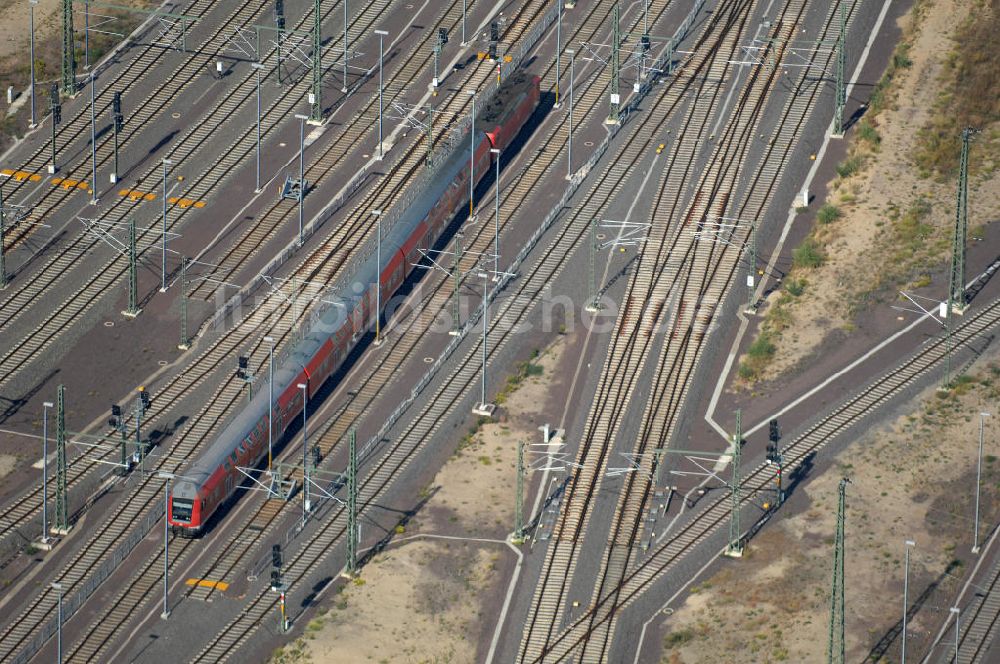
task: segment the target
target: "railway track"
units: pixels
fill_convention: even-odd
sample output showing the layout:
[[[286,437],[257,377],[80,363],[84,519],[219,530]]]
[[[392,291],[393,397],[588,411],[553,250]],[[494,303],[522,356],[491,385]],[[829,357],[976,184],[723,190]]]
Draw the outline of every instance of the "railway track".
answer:
[[[241,4],[235,12],[228,12],[220,25],[205,39],[205,43],[169,73],[163,83],[156,86],[153,92],[137,104],[127,93],[145,81],[148,74],[164,62],[174,51],[149,43],[112,81],[102,80],[95,101],[95,115],[105,120],[114,92],[120,92],[131,110],[125,128],[119,137],[120,149],[124,150],[139,131],[146,129],[170,107],[170,100],[201,76],[217,54],[216,50],[225,46],[225,33],[234,26],[243,27],[251,24],[267,6],[266,2],[250,0]],[[89,151],[90,105],[81,101],[74,115],[62,123],[57,131],[57,144],[62,146],[62,164],[58,176],[88,182],[92,174]],[[51,158],[51,144],[44,142],[19,169],[43,177],[42,184],[35,186],[28,180],[16,181],[11,191],[6,192],[8,202],[21,192],[26,194],[20,204],[28,205],[32,195],[41,191],[41,198],[33,203],[31,220],[37,222],[50,218],[54,212],[73,198],[73,191],[53,188],[44,181]],[[5,250],[9,252],[27,240],[39,225],[28,224],[11,229],[5,236]],[[215,0],[195,0],[184,13],[201,19],[221,4]],[[99,167],[106,166],[114,158],[110,136],[105,135],[97,147]],[[81,138],[84,144],[74,152],[79,161],[70,167],[66,148]],[[199,30],[196,26],[190,37],[197,38]]]
[[[82,315],[87,305],[100,298],[105,289],[122,276],[117,272],[109,277],[106,272],[97,276],[74,296],[81,300],[69,299],[50,316],[49,322],[54,331],[43,338],[35,339],[35,343],[13,347],[8,356],[27,359],[37,356],[55,340],[62,326],[70,325],[76,316]],[[234,351],[248,340],[244,338],[238,343],[230,344],[224,353],[214,352],[207,367],[200,361],[194,371],[176,377],[163,388],[160,397],[149,413],[147,421],[154,421],[171,408],[182,395],[199,386],[227,359],[231,361]],[[5,529],[18,528],[34,517],[40,503],[40,489],[34,488],[11,504],[0,519]],[[53,264],[59,274],[68,274],[76,258],[71,251],[66,251],[54,260]],[[69,471],[70,488],[94,468],[99,467],[96,462],[82,467],[74,464]],[[202,123],[192,132],[199,135],[199,148],[207,137],[203,129],[212,123]],[[38,280],[27,286],[37,297],[47,287]],[[9,305],[23,309],[31,300],[14,300]],[[82,236],[75,240],[70,249],[86,241]],[[196,149],[187,153],[187,158],[194,158],[198,153]],[[0,333],[10,320],[0,321]],[[369,28],[378,18],[369,19]],[[91,247],[99,241],[92,240],[87,246]],[[108,271],[115,269],[113,264],[108,266]]]
[[[986,663],[992,647],[1000,633],[1000,561],[997,561],[990,570],[986,586],[978,586],[973,600],[962,611],[958,660],[958,664],[975,664]],[[954,661],[954,655],[949,642],[946,655],[939,658],[940,663],[950,663]]]
[[[408,418],[408,425],[385,455],[375,459],[376,468],[361,480],[361,502],[366,504],[381,492],[379,480],[395,476],[430,439],[450,412],[467,398],[478,379],[479,349],[474,345],[447,379],[441,382],[425,408],[414,418]],[[492,353],[502,352],[513,339],[510,329],[516,328],[536,303],[544,285],[551,282],[569,262],[569,256],[588,235],[590,217],[620,184],[620,174],[604,174],[597,193],[576,209],[581,210],[555,231],[557,235],[537,266],[517,280],[515,289],[505,301],[503,315],[511,324],[505,326],[501,338],[491,343]],[[240,617],[225,628],[195,661],[220,661],[232,655],[272,609],[276,600],[264,590]],[[293,585],[302,579],[305,572],[324,561],[333,551],[333,544],[343,533],[343,513],[330,515],[322,521],[322,531],[310,538],[310,547],[297,552],[286,563],[285,576]],[[373,441],[381,439],[380,434],[365,448],[374,459]],[[533,237],[532,243],[537,242],[541,236],[540,232]],[[643,143],[646,150],[651,146],[649,139]],[[466,323],[469,328],[475,324],[473,320]],[[549,228],[554,217],[546,221]],[[497,289],[506,287],[505,281]]]
[[[899,365],[871,381],[850,397],[819,418],[782,450],[786,471],[792,473],[837,438],[863,422],[865,418],[900,397],[943,364],[948,353],[948,342],[941,338],[931,338]],[[618,592],[620,610],[627,606],[685,557],[696,553],[714,555],[718,549],[705,551],[706,541],[721,528],[728,525],[731,509],[730,496],[716,496],[700,511],[691,517],[648,556],[627,573]],[[994,300],[980,309],[967,312],[960,329],[954,332],[953,342],[956,349],[970,346],[1000,325],[1000,300]],[[557,640],[560,654],[572,652],[589,638],[588,631],[608,617],[591,621],[591,613],[603,610],[603,604],[610,599],[610,593],[588,608]],[[756,495],[773,487],[774,468],[761,460],[743,475],[745,491],[742,502],[743,507],[753,506]]]
[[[370,374],[357,381],[362,387],[350,396],[348,402],[331,420],[332,424],[317,437],[325,458],[357,422],[389,383],[397,370],[412,353],[421,338],[420,333],[409,337],[404,334],[390,339],[389,349],[379,354],[376,367]],[[513,187],[504,191],[502,205],[504,223],[501,230],[506,233],[508,223],[536,191],[541,178],[562,155],[562,133],[553,130],[522,172],[526,177],[519,176]],[[276,515],[286,505],[280,501],[272,501],[258,512],[252,527],[256,534],[237,533],[231,537],[231,544],[197,576],[204,579],[231,578],[239,571],[245,555],[263,540]],[[448,310],[450,294],[437,283],[433,288],[432,302],[424,301],[408,321],[400,323],[408,330],[426,330],[443,313]],[[471,270],[477,254],[488,252],[493,239],[486,226],[478,225],[460,270]],[[584,121],[600,108],[603,98],[603,86],[591,85],[581,92],[576,110],[583,111]],[[594,10],[576,30],[575,35],[593,39],[608,17],[602,13]],[[187,593],[204,600],[219,591],[212,588],[196,587]],[[655,4],[650,6],[655,21],[666,8]],[[370,204],[358,205],[359,210],[370,209]],[[544,75],[548,75],[553,66],[551,62]],[[292,479],[300,480],[297,473]]]
[[[683,96],[693,91],[697,100],[689,106],[677,138],[671,147],[671,160],[661,175],[659,193],[653,209],[649,236],[624,298],[600,382],[584,430],[577,462],[582,466],[568,489],[560,519],[547,550],[541,580],[535,592],[519,651],[519,658],[534,661],[547,655],[549,641],[559,628],[559,616],[579,559],[582,534],[586,531],[594,499],[618,433],[657,338],[656,332],[672,287],[691,255],[684,229],[702,218],[711,192],[696,191],[679,227],[674,231],[660,220],[677,218],[695,164],[698,149],[709,132],[714,108],[723,89],[720,84],[703,95],[706,80],[722,81],[751,10],[751,3],[733,3],[718,7],[695,46],[695,61],[685,67],[686,85],[673,91],[675,105],[679,106]]]
[[[33,326],[32,332],[0,358],[0,385],[38,358],[96,302],[125,278],[127,267],[119,257],[114,257],[95,273],[83,276],[84,285],[78,288],[40,322]],[[18,313],[0,322],[0,332],[33,311],[30,305],[39,301],[40,296],[70,279],[81,277],[73,268],[81,256],[98,248],[102,241],[82,233],[47,262],[41,270],[42,276],[21,285],[11,296],[5,306]],[[248,85],[239,85],[211,111],[207,118],[196,124],[171,151],[170,155],[176,164],[193,163],[210,144],[215,128],[256,94]],[[211,165],[208,171],[190,181],[182,197],[208,197],[208,192],[237,170],[240,163],[239,151],[233,149],[219,161],[206,159]],[[309,82],[303,79],[297,82],[292,92],[285,94],[270,106],[262,120],[262,140],[271,135],[281,121],[291,115],[296,102],[304,98]],[[142,205],[123,197],[101,213],[101,219],[112,223],[121,224]],[[378,3],[364,5],[362,12],[355,20],[354,27],[366,31],[379,20]],[[183,224],[194,207],[182,208],[172,205],[167,229],[174,229]],[[151,246],[150,238],[158,237],[158,229],[140,229],[136,244]],[[150,167],[140,180],[158,181],[160,169],[158,164]],[[243,134],[244,157],[252,148],[251,126]],[[338,42],[334,39],[327,49],[327,61],[336,50]],[[308,17],[303,17],[295,29],[302,27]],[[332,6],[325,14],[336,14]],[[246,80],[250,80],[256,74],[249,74]]]
[[[171,452],[171,457],[160,465],[161,470],[166,464],[168,471],[171,464],[174,470],[180,468],[196,449],[202,441],[211,437],[223,424],[219,417],[219,413],[216,405],[218,398],[227,398],[229,407],[241,398],[239,387],[233,389],[225,390],[225,386],[231,386],[234,381],[230,380],[220,391],[222,397],[216,395],[211,403],[194,420],[194,427],[186,432],[184,444],[176,447]],[[99,629],[95,635],[92,645],[85,645],[79,648],[81,653],[87,653],[88,657],[101,652],[106,643],[105,637],[107,629]],[[137,493],[148,494],[151,500],[139,500],[136,495],[128,503],[148,507],[157,500],[156,496],[157,490],[155,486],[150,490],[150,482],[144,482]],[[87,548],[86,553],[87,559],[99,560],[102,547],[95,544]],[[129,615],[129,610],[124,608],[125,602],[115,602],[115,613],[120,616],[125,616]],[[29,608],[29,617],[34,618],[34,613],[44,612],[44,609],[38,609],[39,601]],[[197,428],[202,422],[210,422],[211,426],[204,431]],[[129,515],[125,528],[137,520],[138,516]],[[92,566],[79,566],[81,573],[77,576],[82,577]],[[257,331],[262,320],[258,320],[256,324],[248,326]],[[143,586],[148,591],[152,583]],[[142,581],[138,580],[134,585],[142,585]],[[492,76],[487,71],[484,76]],[[261,317],[267,313],[259,313]],[[24,643],[22,638],[18,643]],[[116,528],[123,525],[119,523]]]
[[[626,478],[611,528],[611,542],[605,554],[592,599],[596,601],[617,585],[622,576],[639,554],[636,547],[644,533],[643,518],[655,487],[645,479],[652,476],[652,450],[663,449],[671,437],[694,370],[701,356],[703,339],[712,322],[715,306],[723,300],[741,261],[741,256],[736,251],[714,257],[716,247],[741,246],[747,241],[747,232],[731,232],[720,244],[711,242],[698,248],[704,256],[695,259],[692,272],[703,276],[685,284],[681,302],[709,302],[709,312],[682,311],[683,321],[674,325],[675,334],[678,327],[684,331],[681,342],[673,343],[673,334],[660,359],[653,382],[653,390],[642,420],[643,426],[633,453],[644,459],[646,474],[634,474]],[[758,224],[773,194],[773,188],[780,179],[783,166],[787,162],[811,110],[815,106],[820,89],[803,75],[779,120],[776,139],[770,142],[763,159],[747,186],[748,195],[736,209],[740,220],[753,220]],[[597,661],[604,657],[613,637],[615,622],[613,618],[597,630],[595,650],[584,645],[584,661]],[[712,196],[731,201],[736,200],[736,173],[721,174],[715,183],[717,187],[723,174],[727,180],[722,191],[715,190]],[[820,38],[828,38],[831,30],[836,31],[836,8],[831,5]],[[727,164],[742,164],[746,161],[744,153],[725,158]],[[831,65],[834,54],[826,53],[827,62],[813,63],[824,68]],[[853,22],[856,7],[850,6],[849,20]],[[614,613],[613,603],[609,610]]]

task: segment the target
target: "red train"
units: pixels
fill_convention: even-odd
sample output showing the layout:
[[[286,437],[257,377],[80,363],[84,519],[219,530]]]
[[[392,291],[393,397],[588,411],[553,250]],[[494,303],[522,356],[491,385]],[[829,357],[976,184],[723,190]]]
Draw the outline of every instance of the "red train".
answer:
[[[521,131],[539,102],[540,78],[520,72],[506,80],[477,121],[471,161],[469,150],[459,148],[443,163],[433,183],[409,206],[382,239],[382,265],[377,265],[374,251],[349,279],[337,284],[341,306],[331,306],[274,372],[273,437],[276,442],[302,412],[303,396],[298,384],[306,384],[310,399],[339,367],[360,337],[371,325],[376,299],[375,278],[381,282],[383,302],[401,285],[421,256],[419,249],[431,249],[468,195],[471,162],[476,183],[489,172],[492,148],[506,149]],[[245,477],[237,468],[254,468],[267,453],[269,404],[269,391],[263,388],[200,456],[187,467],[172,488],[167,517],[174,531],[190,537],[199,535],[218,508],[232,496]]]

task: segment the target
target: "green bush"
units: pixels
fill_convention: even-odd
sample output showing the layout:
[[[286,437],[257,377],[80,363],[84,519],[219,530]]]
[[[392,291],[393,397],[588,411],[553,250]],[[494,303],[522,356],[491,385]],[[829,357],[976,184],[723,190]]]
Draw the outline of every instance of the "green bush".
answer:
[[[818,268],[823,264],[825,257],[821,249],[815,239],[809,237],[793,251],[793,267],[801,269]]]
[[[806,283],[804,279],[790,279],[785,282],[784,286],[787,293],[795,297],[801,296],[805,292]]]
[[[824,224],[828,224],[838,219],[842,216],[840,211],[836,206],[826,202],[819,210],[817,216],[820,223]]]
[[[881,137],[873,124],[866,119],[861,122],[859,126],[859,138],[869,143],[872,148],[876,148],[880,145]]]
[[[856,173],[862,165],[861,157],[855,156],[847,159],[843,162],[837,165],[836,170],[837,174],[842,178],[846,178]]]
[[[747,354],[749,358],[757,360],[768,359],[774,356],[776,349],[770,338],[770,334],[763,333],[747,348]]]

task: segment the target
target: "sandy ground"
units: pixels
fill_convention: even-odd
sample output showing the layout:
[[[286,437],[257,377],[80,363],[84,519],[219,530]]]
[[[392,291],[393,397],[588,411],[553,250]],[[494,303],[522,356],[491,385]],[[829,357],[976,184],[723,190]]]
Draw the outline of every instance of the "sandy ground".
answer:
[[[805,294],[790,303],[791,325],[775,342],[776,353],[761,378],[772,379],[801,364],[820,348],[825,338],[838,330],[850,333],[853,321],[872,297],[891,298],[896,289],[928,288],[928,295],[944,297],[947,289],[946,274],[929,281],[920,265],[939,271],[949,258],[955,199],[955,182],[921,178],[911,156],[917,151],[918,131],[931,119],[952,43],[952,35],[968,14],[968,4],[962,0],[923,0],[919,20],[911,12],[900,21],[905,37],[914,43],[908,54],[913,63],[895,80],[891,103],[875,120],[882,141],[876,153],[853,131],[851,153],[863,156],[866,165],[855,175],[836,179],[828,189],[827,200],[840,208],[843,217],[819,229],[828,259],[821,268],[797,272],[806,281]],[[1000,174],[996,170],[985,176],[970,173],[970,241],[976,226],[1000,216]],[[931,226],[926,237],[902,262],[895,259],[898,238],[893,231],[893,215],[906,213],[922,196],[932,207],[924,222]],[[781,293],[774,292],[770,300],[771,306]]]
[[[980,411],[993,410],[1000,397],[1000,364],[995,354],[989,364],[982,360],[972,372],[975,379],[944,395],[931,388],[920,397],[913,411],[863,438],[836,457],[833,467],[801,489],[808,504],[794,516],[782,515],[750,543],[745,559],[725,563],[724,569],[696,587],[697,591],[670,618],[661,661],[672,663],[718,662],[727,653],[750,653],[749,662],[825,662],[826,653],[837,486],[842,476],[851,478],[847,491],[846,544],[847,661],[863,661],[901,617],[904,540],[915,540],[910,569],[910,601],[919,604],[921,593],[928,593],[909,625],[908,651],[924,653],[931,634],[946,617],[961,576],[971,565],[973,495]],[[995,417],[986,419],[981,532],[987,532],[1000,515],[997,481],[1000,477],[1000,424]],[[898,639],[885,647],[886,661],[898,661]]]
[[[22,52],[27,60],[27,48],[29,41],[29,0],[0,0],[0,48],[0,58]],[[59,16],[57,11],[62,4],[58,0],[40,0],[35,8],[35,21],[36,41],[59,32]]]
[[[509,382],[500,421],[487,423],[457,442],[457,451],[425,490],[434,494],[392,547],[363,568],[360,577],[335,597],[306,628],[306,635],[274,655],[273,662],[315,662],[321,664],[364,662],[471,662],[477,659],[477,646],[484,629],[494,624],[493,606],[502,601],[505,580],[496,571],[501,557],[514,555],[504,540],[513,527],[517,441],[531,442],[539,440],[535,422],[546,411],[554,381],[561,380],[556,370],[567,342],[562,336],[533,363],[543,368],[541,374],[525,376],[519,383]],[[490,539],[481,543],[467,539],[442,539],[441,536]]]

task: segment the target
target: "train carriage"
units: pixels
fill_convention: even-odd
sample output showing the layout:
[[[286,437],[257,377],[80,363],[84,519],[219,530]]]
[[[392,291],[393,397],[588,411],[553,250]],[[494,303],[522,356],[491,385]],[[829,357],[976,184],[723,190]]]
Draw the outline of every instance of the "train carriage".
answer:
[[[460,147],[443,163],[434,181],[413,201],[382,238],[382,265],[376,265],[375,251],[362,261],[353,275],[335,285],[334,291],[342,294],[339,305],[328,309],[274,371],[273,440],[278,441],[295,418],[301,416],[304,401],[298,384],[306,384],[311,399],[340,366],[370,323],[376,299],[374,283],[377,277],[382,287],[383,303],[401,285],[420,258],[420,249],[432,248],[458,209],[468,200],[470,169],[469,151]],[[260,390],[209,446],[182,474],[183,478],[173,485],[168,506],[168,520],[175,532],[192,537],[201,534],[211,517],[245,479],[238,469],[258,465],[267,453],[269,390]],[[540,78],[520,72],[505,81],[473,129],[473,176],[477,184],[489,171],[492,148],[507,149],[538,105]]]

